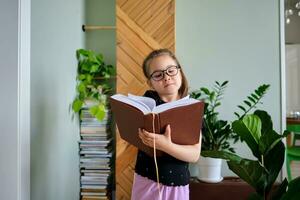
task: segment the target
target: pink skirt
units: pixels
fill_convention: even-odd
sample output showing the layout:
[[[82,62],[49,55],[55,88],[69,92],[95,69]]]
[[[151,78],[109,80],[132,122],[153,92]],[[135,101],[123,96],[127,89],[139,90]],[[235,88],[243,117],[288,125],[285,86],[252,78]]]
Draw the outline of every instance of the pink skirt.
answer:
[[[157,182],[156,182],[145,177],[141,176],[136,173],[134,175],[134,180],[132,189],[132,193],[131,200],[189,200],[189,185],[181,186],[167,186],[160,184],[160,196],[159,193]]]

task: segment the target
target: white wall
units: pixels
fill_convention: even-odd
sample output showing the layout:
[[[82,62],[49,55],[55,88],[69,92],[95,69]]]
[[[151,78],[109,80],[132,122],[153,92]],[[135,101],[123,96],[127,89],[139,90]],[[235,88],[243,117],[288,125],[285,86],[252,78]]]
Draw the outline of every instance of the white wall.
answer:
[[[260,0],[228,0],[224,1],[214,0],[192,0],[188,1],[176,1],[176,53],[183,66],[189,80],[192,89],[196,89],[203,86],[207,87],[211,87],[215,80],[222,81],[229,80],[229,85],[225,93],[220,112],[222,119],[235,120],[234,111],[238,111],[236,106],[242,102],[258,85],[265,83],[270,84],[271,88],[263,100],[264,104],[260,107],[268,111],[272,117],[275,129],[279,131],[281,126],[280,77],[280,57],[279,1],[269,0],[262,1]],[[251,158],[252,156],[249,150],[243,145],[236,145],[238,154]],[[227,169],[227,165],[223,162],[223,175],[233,175],[233,173]]]
[[[0,23],[1,27],[0,38],[0,90],[1,95],[0,100],[2,107],[0,115],[0,158],[1,162],[0,169],[0,189],[1,199],[14,200],[19,199],[26,200],[30,200],[30,109],[30,0],[16,1],[5,1],[0,1]]]
[[[0,157],[1,161],[0,170],[0,190],[1,198],[9,200],[13,200],[17,199],[18,187],[18,132],[17,133],[18,126],[17,116],[18,114],[18,73],[18,0],[5,0],[0,2],[0,24],[1,28],[0,35],[0,71],[1,69],[0,78],[0,103],[2,106],[0,114]],[[9,23],[6,19],[10,19]]]
[[[75,95],[76,76],[77,64],[75,50],[84,47],[84,34],[80,28],[84,22],[84,0],[68,0],[64,1],[52,0],[32,0],[32,33],[31,37],[32,41],[31,57],[32,61],[31,70],[31,175],[31,200],[72,200],[79,199],[79,164],[78,145],[79,133],[77,120],[72,121],[69,107]]]
[[[111,64],[115,66],[116,62],[116,29],[112,29],[108,30],[103,30],[85,31],[85,47],[87,48],[103,54],[105,63],[107,64]],[[115,0],[87,0],[86,2],[85,11],[86,15],[85,20],[85,24],[89,25],[110,26],[116,26],[116,19],[115,6],[116,4]]]

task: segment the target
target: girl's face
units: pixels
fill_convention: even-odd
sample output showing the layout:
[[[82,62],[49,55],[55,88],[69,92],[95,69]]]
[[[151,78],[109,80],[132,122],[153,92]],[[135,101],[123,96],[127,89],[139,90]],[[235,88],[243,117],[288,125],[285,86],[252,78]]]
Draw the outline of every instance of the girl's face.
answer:
[[[149,67],[149,72],[150,76],[153,75],[150,78],[149,83],[152,88],[162,97],[167,96],[171,96],[175,95],[176,98],[178,98],[178,91],[181,86],[182,82],[182,78],[180,70],[178,67],[176,62],[168,55],[163,55],[156,57],[150,62]]]

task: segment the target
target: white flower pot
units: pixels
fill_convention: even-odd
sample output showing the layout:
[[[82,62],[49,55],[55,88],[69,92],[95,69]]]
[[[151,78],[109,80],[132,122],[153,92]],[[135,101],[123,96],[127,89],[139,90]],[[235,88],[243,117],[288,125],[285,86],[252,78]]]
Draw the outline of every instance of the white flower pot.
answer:
[[[211,183],[217,183],[222,181],[223,179],[223,177],[221,175],[221,169],[222,159],[218,159],[214,158],[204,157],[200,156],[200,158],[198,161],[199,170],[198,179],[204,182]]]
[[[189,167],[190,177],[196,177],[194,178],[198,177],[199,169],[198,164],[196,163],[189,163]]]

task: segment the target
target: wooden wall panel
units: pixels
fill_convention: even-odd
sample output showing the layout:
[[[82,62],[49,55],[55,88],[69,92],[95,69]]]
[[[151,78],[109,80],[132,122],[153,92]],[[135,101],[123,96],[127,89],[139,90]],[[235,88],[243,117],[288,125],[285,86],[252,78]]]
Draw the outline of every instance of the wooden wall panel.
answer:
[[[160,48],[168,48],[173,51],[175,51],[175,18],[174,14],[175,10],[175,0],[117,0],[116,10],[117,18],[117,93],[127,94],[130,93],[138,95],[142,95],[147,89],[149,89],[142,71],[142,64],[143,60],[152,50]],[[125,200],[130,199],[137,149],[120,138],[119,133],[117,135],[116,170],[116,200]]]

